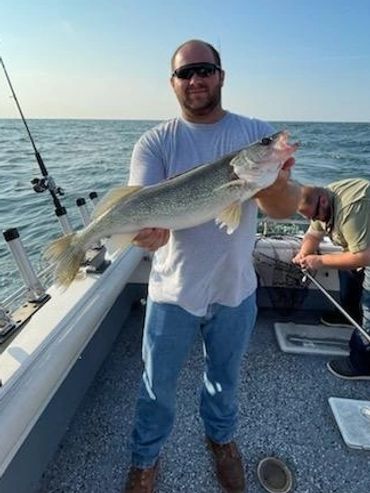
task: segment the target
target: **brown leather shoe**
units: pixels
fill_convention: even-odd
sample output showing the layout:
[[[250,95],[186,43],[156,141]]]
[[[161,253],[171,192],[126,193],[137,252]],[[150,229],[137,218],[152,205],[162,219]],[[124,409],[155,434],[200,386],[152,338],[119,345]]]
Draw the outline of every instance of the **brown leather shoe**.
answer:
[[[235,442],[233,441],[226,444],[218,444],[207,438],[207,442],[208,448],[212,451],[214,456],[217,476],[219,482],[225,493],[245,493],[246,487],[245,474],[241,455]]]
[[[159,467],[158,461],[153,467],[144,469],[135,467],[132,466],[129,471],[126,483],[122,493],[154,493],[154,488],[155,482]]]

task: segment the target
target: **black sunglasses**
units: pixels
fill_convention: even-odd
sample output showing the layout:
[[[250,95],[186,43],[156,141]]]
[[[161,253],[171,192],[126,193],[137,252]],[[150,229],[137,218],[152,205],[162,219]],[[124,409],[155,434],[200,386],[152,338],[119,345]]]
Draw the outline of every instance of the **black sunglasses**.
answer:
[[[221,71],[221,66],[212,63],[204,62],[202,63],[196,63],[183,66],[177,69],[173,72],[172,77],[176,77],[180,79],[185,79],[190,80],[195,74],[202,78],[206,78],[214,75],[216,71]]]

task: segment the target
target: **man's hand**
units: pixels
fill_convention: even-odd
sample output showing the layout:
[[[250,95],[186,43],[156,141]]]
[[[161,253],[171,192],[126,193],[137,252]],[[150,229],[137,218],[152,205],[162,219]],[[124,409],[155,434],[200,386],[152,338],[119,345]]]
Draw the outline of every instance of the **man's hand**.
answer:
[[[299,263],[300,267],[306,269],[313,270],[317,270],[323,267],[322,260],[323,255],[317,255],[311,254],[305,256],[298,261],[300,262],[296,262],[294,263]],[[295,260],[294,258],[293,261]]]
[[[325,268],[348,269],[355,269],[370,265],[370,246],[366,249],[355,253],[348,251],[337,253],[328,253],[323,255],[307,254],[307,252],[299,263],[301,267],[314,270],[325,267]]]
[[[300,266],[302,261],[305,256],[303,253],[299,252],[292,258],[292,263],[296,264],[296,265]]]
[[[280,171],[278,175],[277,181],[278,181],[282,180],[284,184],[290,179],[292,166],[293,167],[295,164],[295,159],[294,157],[290,157],[287,161],[284,162]]]
[[[168,241],[170,232],[166,229],[156,228],[145,228],[140,231],[135,237],[132,242],[136,246],[144,248],[150,251],[154,251],[166,244]]]

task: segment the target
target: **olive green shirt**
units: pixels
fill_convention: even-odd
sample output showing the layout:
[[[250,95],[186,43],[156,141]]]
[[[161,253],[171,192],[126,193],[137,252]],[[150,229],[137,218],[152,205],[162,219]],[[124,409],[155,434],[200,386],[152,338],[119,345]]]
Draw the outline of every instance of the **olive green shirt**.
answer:
[[[315,236],[321,237],[328,234],[334,244],[343,247],[344,250],[352,253],[356,253],[364,250],[370,246],[370,183],[368,180],[356,178],[357,179],[347,179],[331,183],[327,187],[332,193],[332,211],[333,215],[329,224],[317,220],[311,221],[309,232]]]

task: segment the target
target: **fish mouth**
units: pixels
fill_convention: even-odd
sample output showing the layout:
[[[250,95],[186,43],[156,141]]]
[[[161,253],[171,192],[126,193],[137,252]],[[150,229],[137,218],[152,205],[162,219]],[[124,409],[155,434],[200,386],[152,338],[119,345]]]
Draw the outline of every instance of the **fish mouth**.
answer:
[[[288,141],[290,135],[288,131],[287,130],[283,130],[283,131],[278,132],[271,137],[272,139],[276,138],[275,148],[279,151],[281,151],[290,155],[294,153],[298,148],[301,144],[298,142],[290,144]]]

